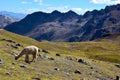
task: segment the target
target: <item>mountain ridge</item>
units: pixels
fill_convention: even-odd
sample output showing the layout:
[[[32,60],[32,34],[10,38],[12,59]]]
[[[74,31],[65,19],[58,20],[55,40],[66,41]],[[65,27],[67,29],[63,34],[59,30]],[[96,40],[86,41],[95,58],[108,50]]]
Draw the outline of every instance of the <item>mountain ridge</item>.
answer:
[[[118,5],[106,6],[105,9],[98,10],[88,11],[83,15],[79,15],[71,10],[65,13],[62,13],[56,10],[50,13],[40,12],[36,12],[28,15],[23,19],[20,21],[9,25],[5,27],[6,30],[19,34],[28,36],[33,38],[39,41],[41,40],[56,41],[66,41],[70,42],[89,41],[94,40],[100,38],[104,35],[110,33],[120,33],[120,26],[119,28],[120,22],[120,14],[119,16],[120,10],[120,4],[116,4]]]
[[[0,28],[3,28],[7,25],[17,21],[17,20],[3,15],[0,15]]]

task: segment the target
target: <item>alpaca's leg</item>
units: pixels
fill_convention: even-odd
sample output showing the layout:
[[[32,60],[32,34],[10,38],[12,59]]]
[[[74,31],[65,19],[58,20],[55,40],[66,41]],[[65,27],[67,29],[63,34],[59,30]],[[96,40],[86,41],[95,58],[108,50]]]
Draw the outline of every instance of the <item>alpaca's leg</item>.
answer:
[[[33,54],[33,57],[32,62],[35,62],[36,56],[36,54]]]
[[[29,55],[27,53],[25,56],[25,62],[29,62]]]

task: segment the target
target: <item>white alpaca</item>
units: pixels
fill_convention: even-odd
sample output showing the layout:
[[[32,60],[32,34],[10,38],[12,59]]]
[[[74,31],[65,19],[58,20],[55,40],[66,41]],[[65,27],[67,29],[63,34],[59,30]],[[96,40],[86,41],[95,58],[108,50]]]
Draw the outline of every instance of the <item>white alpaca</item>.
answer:
[[[29,46],[25,47],[18,55],[15,55],[15,60],[16,60],[22,56],[25,55],[25,62],[29,62],[29,55],[33,55],[33,57],[32,61],[36,62],[35,61],[36,57],[39,50],[39,48],[35,46]]]

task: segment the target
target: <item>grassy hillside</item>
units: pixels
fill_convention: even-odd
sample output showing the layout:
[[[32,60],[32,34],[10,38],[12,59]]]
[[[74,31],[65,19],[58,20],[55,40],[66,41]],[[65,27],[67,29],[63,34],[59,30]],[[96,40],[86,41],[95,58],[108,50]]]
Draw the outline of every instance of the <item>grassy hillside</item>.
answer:
[[[120,41],[120,37],[115,38],[118,40],[109,40],[104,39],[100,41],[84,42],[75,42],[71,43],[65,42],[49,42],[45,41],[41,42],[38,42],[30,38],[11,33],[3,30],[0,30],[0,59],[4,60],[2,61],[4,62],[0,64],[0,79],[3,80],[84,80],[82,79],[89,80],[98,80],[96,79],[105,80],[111,80],[115,79],[116,76],[120,76],[120,68],[114,66],[120,62],[120,44],[119,39]],[[28,46],[29,45],[35,45],[39,47],[41,51],[39,54],[43,57],[42,58],[38,57],[38,60],[34,63],[29,64],[24,62],[24,56],[19,59],[16,61],[14,60],[14,56],[9,53],[13,52],[18,53],[22,50],[24,46]],[[88,63],[87,64],[76,61],[78,60],[81,59]],[[49,53],[42,52],[43,49],[48,51]],[[20,44],[22,46],[17,46],[17,49],[16,46],[15,48],[16,44]],[[56,56],[56,52],[58,54],[60,54],[60,56]],[[8,41],[11,40],[12,40],[12,42]]]

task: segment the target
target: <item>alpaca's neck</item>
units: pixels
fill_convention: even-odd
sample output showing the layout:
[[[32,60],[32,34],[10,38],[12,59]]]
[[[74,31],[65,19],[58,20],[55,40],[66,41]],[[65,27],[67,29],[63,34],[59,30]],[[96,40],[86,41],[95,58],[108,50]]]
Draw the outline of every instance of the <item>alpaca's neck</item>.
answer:
[[[19,56],[15,53],[13,52],[9,53],[13,55],[16,57]]]
[[[16,57],[19,55],[15,54],[13,55]]]

